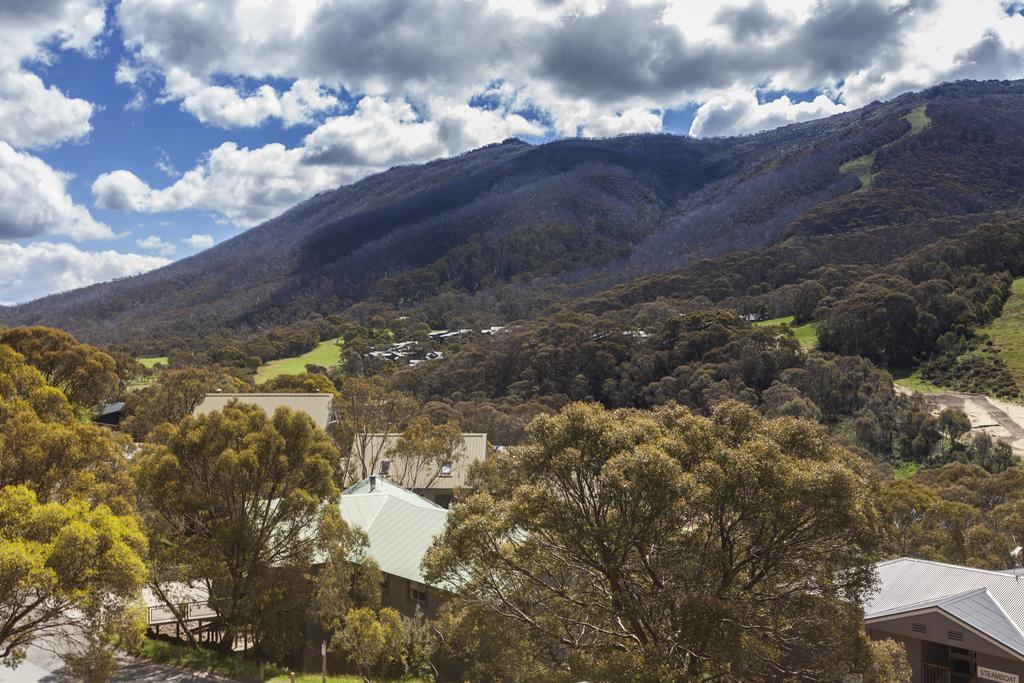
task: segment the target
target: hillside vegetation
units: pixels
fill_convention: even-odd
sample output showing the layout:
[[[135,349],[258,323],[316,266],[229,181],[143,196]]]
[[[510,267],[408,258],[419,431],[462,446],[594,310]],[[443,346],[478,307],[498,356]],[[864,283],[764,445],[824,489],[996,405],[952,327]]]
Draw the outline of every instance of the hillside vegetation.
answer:
[[[50,297],[3,312],[8,323],[43,322],[67,327],[85,339],[149,353],[155,343],[195,350],[237,345],[240,337],[255,341],[238,349],[261,363],[297,354],[257,341],[275,328],[345,311],[352,303],[375,302],[424,313],[431,327],[484,326],[543,314],[559,301],[593,294],[616,285],[741,250],[764,248],[790,236],[835,233],[959,216],[948,229],[954,232],[978,212],[1014,207],[1024,182],[1004,168],[1019,135],[991,139],[990,130],[1019,131],[1021,86],[1015,84],[954,84],[843,114],[747,137],[700,140],[668,135],[635,135],[606,140],[564,140],[534,147],[514,139],[451,159],[396,169],[317,196],[274,219],[198,255],[144,275]],[[838,171],[846,163],[873,152],[872,193],[854,193],[859,181]]]

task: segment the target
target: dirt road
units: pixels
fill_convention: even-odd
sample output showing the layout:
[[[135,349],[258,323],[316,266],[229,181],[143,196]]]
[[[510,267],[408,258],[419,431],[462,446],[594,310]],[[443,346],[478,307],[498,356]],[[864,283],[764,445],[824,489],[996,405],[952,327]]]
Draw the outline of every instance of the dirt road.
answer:
[[[966,394],[955,392],[921,393],[924,398],[936,408],[936,412],[947,407],[957,408],[964,411],[970,418],[973,430],[985,431],[992,437],[1008,441],[1017,457],[1024,457],[1024,405],[1019,405],[982,395]],[[906,389],[897,385],[897,390],[903,393],[913,393]]]

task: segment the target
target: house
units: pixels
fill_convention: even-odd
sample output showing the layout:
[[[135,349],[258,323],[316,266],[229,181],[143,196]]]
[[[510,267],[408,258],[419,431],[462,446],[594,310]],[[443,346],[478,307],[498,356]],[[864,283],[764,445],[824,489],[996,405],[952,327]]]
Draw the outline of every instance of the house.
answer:
[[[423,558],[435,537],[444,531],[448,510],[380,477],[370,476],[342,492],[340,506],[342,517],[349,525],[363,529],[367,534],[369,545],[367,554],[375,560],[385,576],[382,594],[382,605],[394,608],[411,617],[419,606],[425,616],[432,617],[436,615],[440,592],[427,585],[420,568]]]
[[[93,422],[98,425],[104,426],[113,429],[117,429],[123,416],[125,402],[105,403],[99,413],[94,417]]]
[[[333,405],[333,396],[328,393],[221,393],[207,393],[203,400],[193,411],[193,415],[202,415],[223,409],[232,401],[256,405],[263,409],[268,415],[272,415],[278,407],[284,407],[307,414],[320,429],[326,429],[328,425],[336,421]]]
[[[452,462],[441,464],[436,478],[422,487],[411,489],[417,494],[443,507],[449,507],[457,490],[466,486],[470,465],[475,462],[483,461],[487,454],[487,435],[483,433],[462,433],[462,444]],[[401,484],[403,478],[400,464],[389,457],[401,438],[401,434],[367,434],[362,437],[357,436],[352,448],[357,448],[361,439],[366,453],[378,454],[377,462],[370,474],[379,477],[390,477]],[[436,473],[432,472],[418,478],[425,481]]]
[[[909,558],[901,558],[879,563],[876,567],[880,587],[865,606],[865,628],[872,639],[891,638],[905,644],[915,683],[970,683],[988,681],[1019,683],[1024,677],[1024,570],[990,571]]]

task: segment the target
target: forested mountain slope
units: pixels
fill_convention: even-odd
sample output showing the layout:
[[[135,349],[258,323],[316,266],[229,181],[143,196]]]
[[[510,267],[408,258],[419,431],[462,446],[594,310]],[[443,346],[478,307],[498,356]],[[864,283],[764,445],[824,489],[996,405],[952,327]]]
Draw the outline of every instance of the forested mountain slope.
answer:
[[[89,341],[107,343],[206,337],[214,332],[244,332],[342,310],[354,303],[373,300],[426,311],[431,324],[444,325],[465,318],[513,319],[533,316],[568,297],[588,308],[642,301],[700,284],[713,301],[733,296],[749,276],[750,263],[726,256],[743,250],[771,260],[770,285],[782,286],[827,263],[883,263],[941,237],[949,237],[1017,210],[1024,187],[1024,82],[963,82],[941,86],[843,114],[748,137],[702,140],[666,135],[630,136],[606,140],[567,140],[533,146],[514,140],[420,166],[401,167],[314,197],[272,220],[200,254],[146,274],[50,297],[2,311],[6,324],[44,323],[63,327]],[[791,261],[797,243],[802,260]]]

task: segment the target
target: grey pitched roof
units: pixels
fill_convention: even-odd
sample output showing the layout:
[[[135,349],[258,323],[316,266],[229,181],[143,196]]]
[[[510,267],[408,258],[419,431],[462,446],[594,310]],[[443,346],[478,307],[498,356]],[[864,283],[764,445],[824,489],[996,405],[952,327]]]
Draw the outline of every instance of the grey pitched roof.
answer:
[[[123,410],[125,403],[123,402],[115,402],[111,403],[108,403],[103,406],[100,412],[100,416],[104,416],[120,412]]]
[[[910,558],[900,558],[875,565],[880,582],[878,590],[865,605],[865,621],[877,621],[923,610],[937,610],[981,633],[1024,658],[1024,578],[1011,573],[984,570]]]
[[[436,536],[443,532],[448,514],[447,510],[399,486],[378,477],[372,482],[367,478],[342,492],[340,505],[342,517],[347,523],[363,529],[367,534],[369,542],[369,554],[378,564],[383,572],[421,583],[424,579],[420,566],[427,550]]]
[[[259,406],[269,415],[273,414],[278,407],[285,407],[308,414],[318,428],[325,429],[332,420],[332,395],[328,393],[208,393],[192,413],[196,416],[223,409],[232,400]]]

